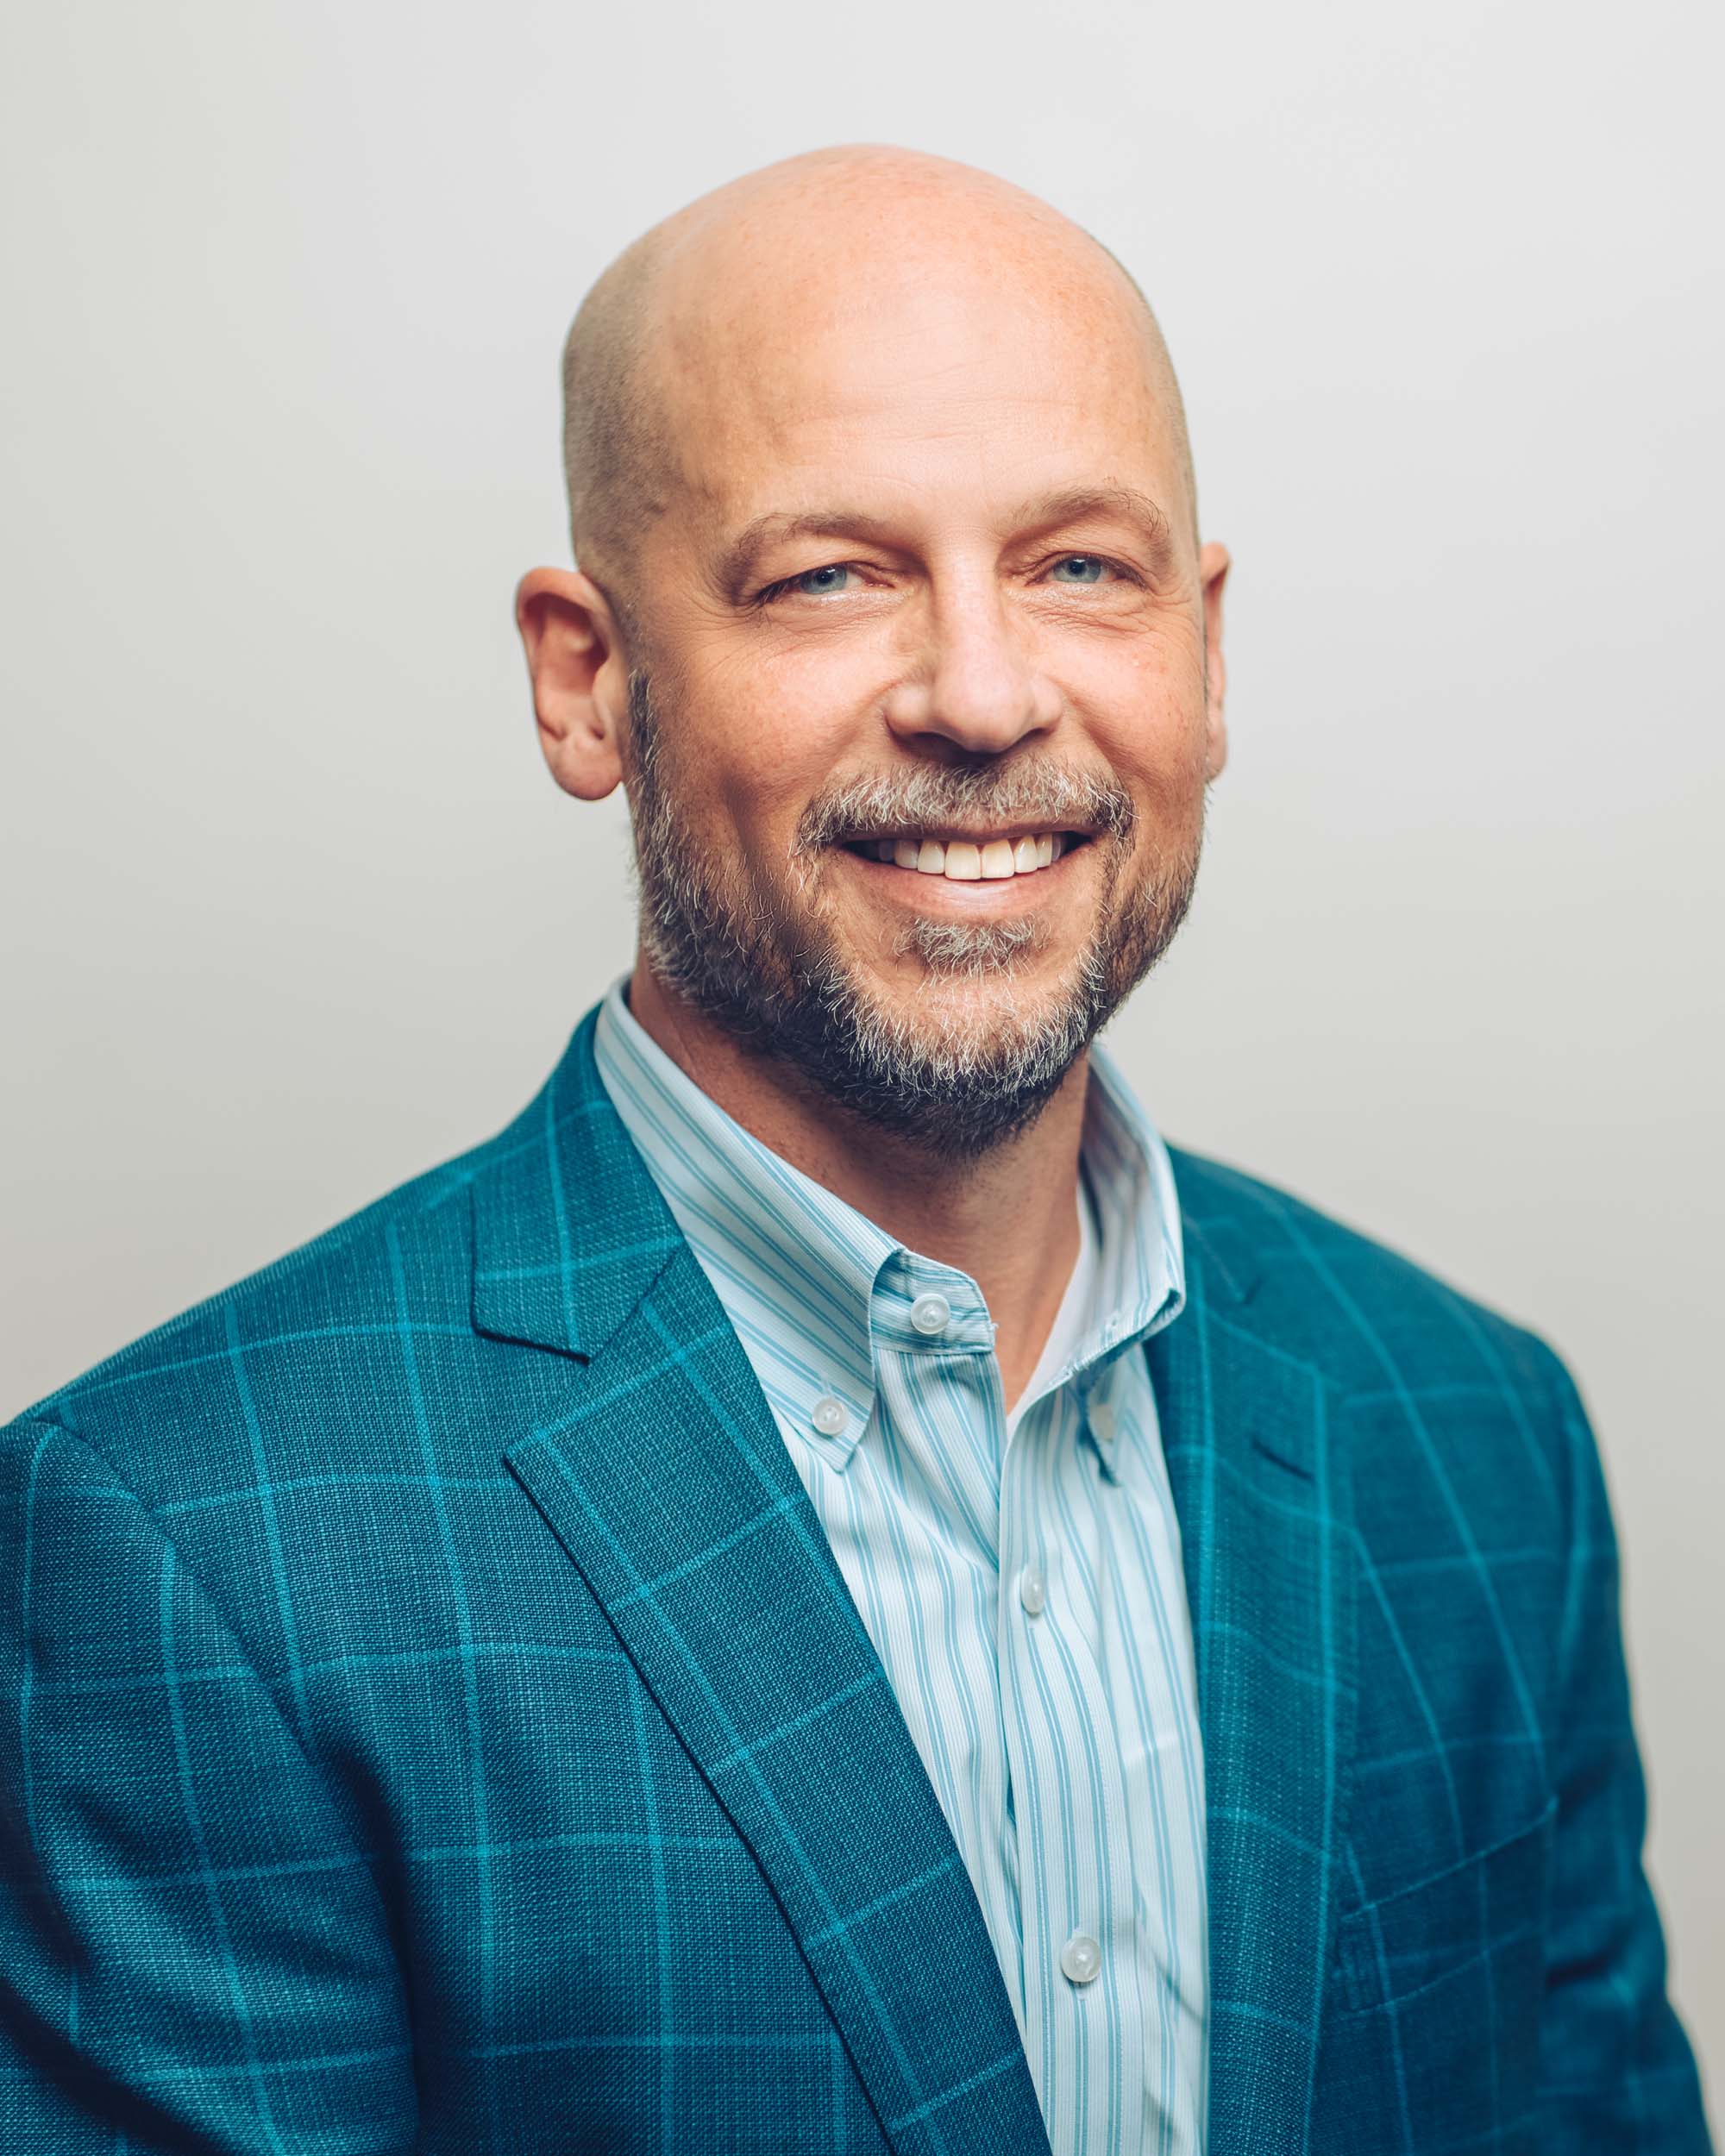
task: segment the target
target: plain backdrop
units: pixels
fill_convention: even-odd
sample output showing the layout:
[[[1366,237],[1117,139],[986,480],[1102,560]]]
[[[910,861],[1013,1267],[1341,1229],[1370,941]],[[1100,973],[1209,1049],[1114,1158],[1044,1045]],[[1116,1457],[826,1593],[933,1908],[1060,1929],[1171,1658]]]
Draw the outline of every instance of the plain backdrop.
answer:
[[[1626,1552],[1627,1620],[1677,1994],[1716,2086],[1725,2073],[1725,1595],[1720,1588],[1722,1198],[1721,308],[1715,271],[1721,16],[1702,4],[1153,5],[588,6],[309,0],[62,0],[11,16],[0,123],[7,308],[0,899],[5,1018],[0,1407],[8,1410],[511,1117],[630,950],[631,906],[621,805],[586,810],[555,793],[540,765],[510,609],[519,571],[568,558],[557,462],[556,352],[569,314],[606,258],[650,221],[736,172],[824,141],[887,139],[983,164],[1045,195],[1113,246],[1156,301],[1187,388],[1207,534],[1231,543],[1231,767],[1215,791],[1198,906],[1172,957],[1113,1028],[1117,1049],[1169,1135],[1284,1182],[1546,1334],[1577,1370],[1598,1427]]]

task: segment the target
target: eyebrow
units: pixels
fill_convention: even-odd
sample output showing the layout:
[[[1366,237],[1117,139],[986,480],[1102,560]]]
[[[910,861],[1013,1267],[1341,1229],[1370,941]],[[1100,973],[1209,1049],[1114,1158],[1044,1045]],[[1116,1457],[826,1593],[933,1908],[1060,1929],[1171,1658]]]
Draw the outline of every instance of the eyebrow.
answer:
[[[839,511],[809,513],[771,512],[754,519],[722,550],[714,566],[714,581],[727,598],[734,600],[743,596],[755,561],[768,546],[800,537],[859,539],[873,544],[890,544],[890,526],[883,520],[859,512]]]
[[[1032,498],[1020,505],[1013,519],[1013,529],[1020,534],[1039,533],[1092,519],[1112,519],[1136,527],[1151,552],[1153,567],[1159,576],[1171,565],[1174,552],[1172,530],[1167,516],[1153,498],[1137,488],[1119,483],[1081,487]]]
[[[1166,515],[1151,497],[1132,486],[1113,484],[1080,487],[1029,498],[1012,511],[1007,522],[1015,536],[1032,536],[1090,519],[1110,518],[1134,526],[1147,546],[1152,573],[1159,580],[1171,568],[1174,549],[1171,529]],[[849,538],[888,547],[903,543],[888,521],[861,511],[837,510],[814,512],[770,512],[753,519],[723,548],[714,565],[714,580],[719,589],[732,601],[743,596],[756,560],[767,547],[797,538]]]

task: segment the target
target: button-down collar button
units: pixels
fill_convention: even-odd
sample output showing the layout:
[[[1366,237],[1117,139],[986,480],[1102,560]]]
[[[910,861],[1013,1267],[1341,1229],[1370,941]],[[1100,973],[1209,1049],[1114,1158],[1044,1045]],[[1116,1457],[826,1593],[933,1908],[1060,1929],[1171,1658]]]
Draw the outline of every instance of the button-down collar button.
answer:
[[[1033,1618],[1041,1614],[1046,1605],[1046,1584],[1040,1572],[1032,1569],[1024,1571],[1019,1584],[1019,1599],[1026,1612]]]
[[[1074,1984],[1083,1985],[1094,1981],[1100,1972],[1102,1959],[1099,1945],[1093,1937],[1081,1932],[1073,1934],[1063,1947],[1060,1956],[1060,1965],[1063,1973]]]
[[[951,1307],[946,1297],[936,1292],[928,1292],[917,1295],[912,1305],[910,1313],[911,1323],[918,1332],[926,1337],[934,1337],[945,1332],[951,1319]]]
[[[847,1420],[846,1410],[839,1400],[831,1395],[823,1396],[815,1402],[810,1416],[814,1430],[825,1436],[836,1437],[843,1432]]]
[[[1116,1433],[1116,1420],[1113,1411],[1106,1402],[1098,1401],[1091,1403],[1088,1408],[1089,1426],[1094,1436],[1100,1444],[1107,1445],[1112,1442]]]

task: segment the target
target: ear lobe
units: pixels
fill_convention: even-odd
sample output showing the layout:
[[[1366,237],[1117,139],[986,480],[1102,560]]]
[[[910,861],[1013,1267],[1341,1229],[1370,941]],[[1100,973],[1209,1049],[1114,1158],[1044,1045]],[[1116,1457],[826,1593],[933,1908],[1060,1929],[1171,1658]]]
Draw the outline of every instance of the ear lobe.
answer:
[[[1206,730],[1207,741],[1205,774],[1207,784],[1219,776],[1226,762],[1227,743],[1225,715],[1226,667],[1222,645],[1222,593],[1232,561],[1225,548],[1214,542],[1206,542],[1199,552],[1204,623]]]
[[[580,572],[540,567],[525,574],[516,590],[515,613],[528,663],[541,746],[552,775],[564,790],[583,799],[600,799],[611,793],[623,778],[619,731],[626,703],[627,667],[618,630],[607,601],[590,579]]]

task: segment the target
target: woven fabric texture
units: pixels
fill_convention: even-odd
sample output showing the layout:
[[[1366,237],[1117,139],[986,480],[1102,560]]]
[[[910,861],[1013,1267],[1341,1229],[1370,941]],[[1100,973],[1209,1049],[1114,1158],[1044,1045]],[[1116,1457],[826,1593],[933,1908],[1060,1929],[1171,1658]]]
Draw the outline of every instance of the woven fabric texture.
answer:
[[[598,1083],[587,1020],[542,1096],[504,1133],[99,1366],[9,1426],[0,1448],[7,1713],[0,1721],[0,2147],[9,2156],[820,2151],[991,2156],[1047,2148],[1034,2091],[984,1924],[938,1802],[743,1351]],[[1639,1860],[1645,1806],[1619,1644],[1614,1539],[1594,1445],[1573,1387],[1548,1349],[1389,1254],[1264,1185],[1177,1151],[1189,1307],[1148,1348],[1185,1556],[1205,1755],[1212,1981],[1210,2147],[1215,2156],[1480,2150],[1690,2156],[1708,2147],[1692,2060],[1664,1995],[1662,1937]]]

